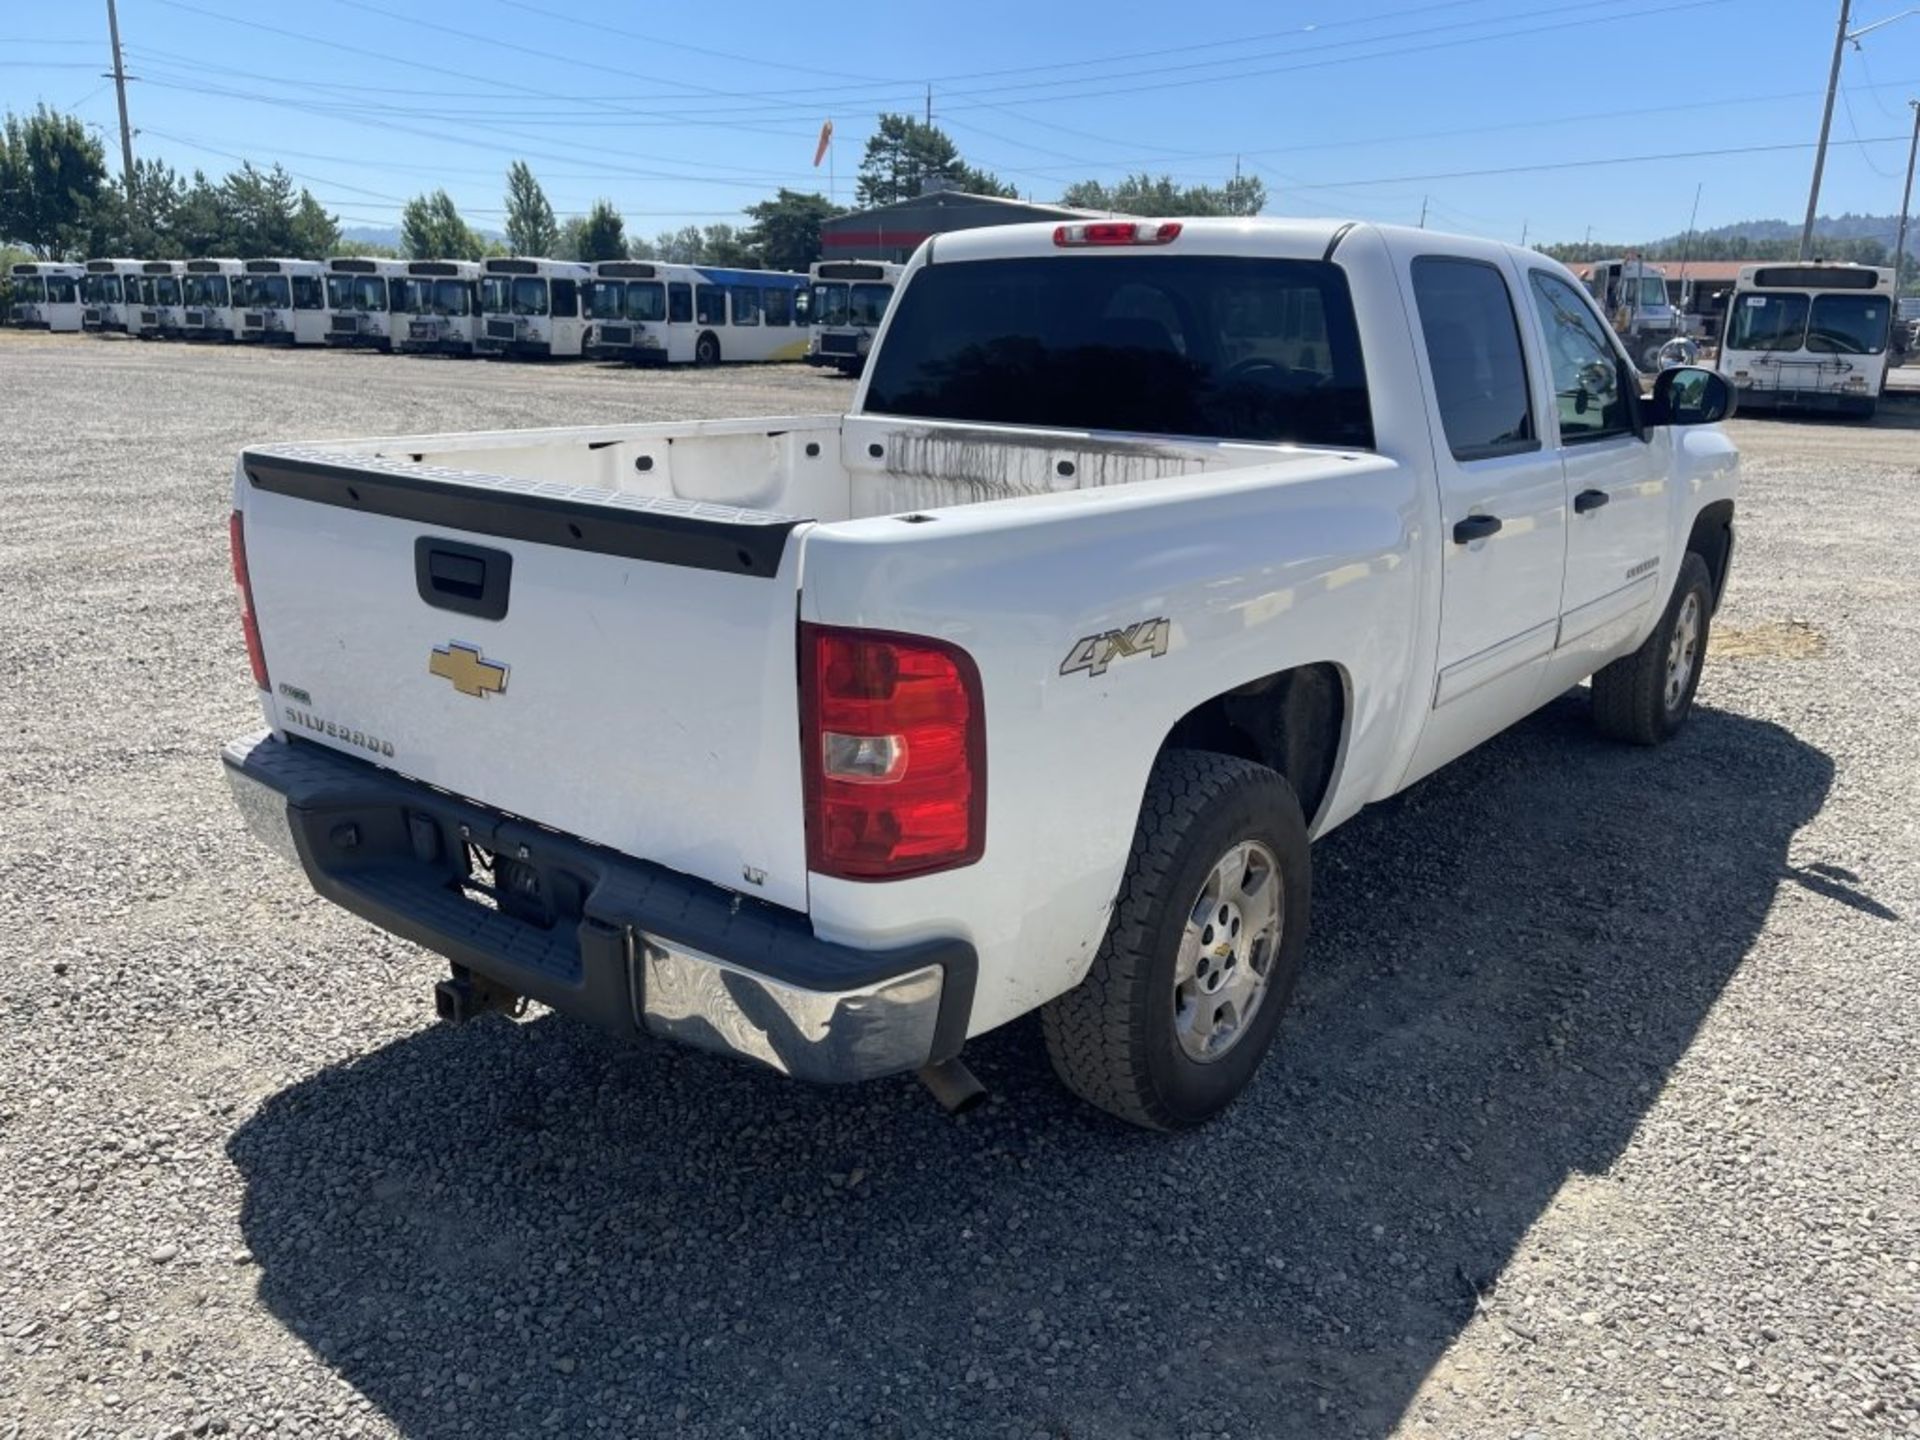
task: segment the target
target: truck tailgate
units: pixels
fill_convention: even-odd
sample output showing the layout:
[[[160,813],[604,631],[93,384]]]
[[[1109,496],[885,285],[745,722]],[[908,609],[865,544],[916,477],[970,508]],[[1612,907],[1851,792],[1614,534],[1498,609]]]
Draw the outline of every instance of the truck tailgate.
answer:
[[[248,450],[235,485],[254,603],[270,682],[268,713],[276,728],[526,819],[796,910],[806,908],[806,866],[798,733],[796,613],[802,521],[769,513],[477,474],[311,446]]]

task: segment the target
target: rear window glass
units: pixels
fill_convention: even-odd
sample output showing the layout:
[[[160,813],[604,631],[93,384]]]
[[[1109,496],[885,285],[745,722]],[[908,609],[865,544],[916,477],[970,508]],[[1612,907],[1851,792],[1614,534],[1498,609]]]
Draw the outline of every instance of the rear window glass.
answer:
[[[902,291],[869,384],[866,411],[940,420],[1372,448],[1373,430],[1357,331],[1345,275],[1332,263],[1231,257],[1106,254],[928,265]]]

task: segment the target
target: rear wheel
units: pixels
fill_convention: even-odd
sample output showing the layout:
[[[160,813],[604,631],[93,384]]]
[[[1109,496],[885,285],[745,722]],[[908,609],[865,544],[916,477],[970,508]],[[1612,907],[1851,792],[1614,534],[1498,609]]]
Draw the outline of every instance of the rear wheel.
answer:
[[[1055,1072],[1078,1096],[1132,1124],[1173,1131],[1201,1124],[1231,1103],[1248,1084],[1271,1044],[1297,978],[1307,929],[1311,871],[1306,825],[1293,791],[1278,773],[1251,761],[1207,752],[1175,750],[1163,753],[1152,772],[1109,931],[1081,985],[1042,1008],[1043,1030]]]
[[[1701,675],[1709,637],[1712,602],[1711,577],[1703,558],[1695,552],[1686,552],[1669,606],[1641,648],[1607,666],[1593,676],[1592,691],[1595,722],[1600,731],[1608,737],[1645,745],[1660,744],[1677,732],[1688,716]]]

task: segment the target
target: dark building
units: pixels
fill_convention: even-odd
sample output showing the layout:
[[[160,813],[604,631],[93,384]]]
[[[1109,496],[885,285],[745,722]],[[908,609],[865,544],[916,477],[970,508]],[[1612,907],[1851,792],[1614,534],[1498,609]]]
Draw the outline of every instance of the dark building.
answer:
[[[989,226],[1034,222],[1098,218],[1105,214],[1057,205],[986,196],[950,190],[932,190],[914,198],[840,216],[821,225],[822,259],[907,260],[920,243],[932,235]]]

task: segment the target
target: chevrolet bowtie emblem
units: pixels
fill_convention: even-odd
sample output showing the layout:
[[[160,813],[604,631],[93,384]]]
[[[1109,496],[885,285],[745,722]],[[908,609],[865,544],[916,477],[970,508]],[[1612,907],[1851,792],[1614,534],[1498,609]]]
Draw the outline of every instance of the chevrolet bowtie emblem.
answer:
[[[507,687],[509,667],[483,658],[481,651],[476,647],[453,641],[448,647],[436,647],[431,654],[428,669],[430,674],[448,680],[460,693],[475,697],[503,693]]]

